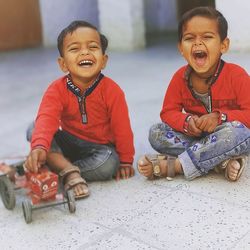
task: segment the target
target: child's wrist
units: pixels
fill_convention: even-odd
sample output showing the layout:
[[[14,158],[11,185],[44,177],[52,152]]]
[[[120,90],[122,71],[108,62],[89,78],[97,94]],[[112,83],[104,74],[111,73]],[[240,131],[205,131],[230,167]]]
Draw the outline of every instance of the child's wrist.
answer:
[[[47,152],[48,152],[47,148],[42,145],[38,145],[34,146],[31,150],[33,151],[34,150],[41,149]]]
[[[131,168],[132,167],[132,163],[127,163],[121,162],[120,164],[120,168]]]
[[[187,134],[188,134],[188,130],[189,122],[192,117],[192,115],[190,114],[186,116],[183,126],[183,131]]]
[[[217,110],[213,113],[217,113],[218,115],[218,125],[220,125],[225,122],[227,122],[227,114],[224,113],[218,110]]]

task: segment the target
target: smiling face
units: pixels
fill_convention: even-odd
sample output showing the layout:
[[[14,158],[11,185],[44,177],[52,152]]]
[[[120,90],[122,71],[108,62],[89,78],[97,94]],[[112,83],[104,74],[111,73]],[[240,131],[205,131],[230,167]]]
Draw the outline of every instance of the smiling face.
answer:
[[[95,30],[91,28],[87,27],[79,27],[74,31],[66,35],[63,42],[63,56],[58,58],[58,62],[62,71],[66,73],[69,72],[71,76],[74,83],[80,87],[85,88],[92,84],[95,79],[102,69],[105,68],[107,60],[107,55],[103,55],[102,51],[100,37],[99,33]]]
[[[188,63],[199,76],[204,77],[209,77],[215,72],[217,64],[220,58],[223,53],[227,52],[229,45],[229,39],[225,38],[222,42],[218,30],[218,25],[217,20],[205,17],[199,16],[195,16],[188,21],[183,27],[182,39],[178,45],[179,49],[181,53]]]

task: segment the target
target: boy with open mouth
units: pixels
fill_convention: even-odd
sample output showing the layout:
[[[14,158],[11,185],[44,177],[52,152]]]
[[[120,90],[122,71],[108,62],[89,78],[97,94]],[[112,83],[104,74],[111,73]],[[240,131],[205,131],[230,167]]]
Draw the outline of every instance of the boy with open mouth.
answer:
[[[58,39],[58,46],[59,54],[58,63],[65,75],[51,83],[43,96],[35,122],[28,130],[27,137],[31,142],[31,150],[25,164],[26,168],[32,172],[36,172],[46,162],[51,169],[60,175],[65,191],[72,189],[77,199],[90,195],[86,181],[96,181],[109,180],[116,176],[116,180],[128,178],[134,175],[133,162],[134,153],[133,134],[130,123],[129,114],[124,92],[113,80],[103,75],[101,71],[105,68],[108,58],[106,51],[108,44],[107,38],[98,31],[96,27],[87,22],[79,20],[73,22],[60,32]]]
[[[210,7],[198,7],[185,13],[179,23],[178,32],[179,40],[178,47],[181,54],[187,62],[186,66],[180,68],[174,75],[168,87],[160,114],[162,122],[151,127],[149,134],[149,140],[152,146],[161,155],[145,155],[138,160],[138,169],[141,174],[149,178],[160,177],[172,178],[176,174],[183,174],[189,180],[206,174],[213,169],[224,173],[226,178],[231,181],[238,180],[246,164],[245,156],[250,150],[250,97],[249,93],[250,83],[250,78],[247,72],[239,66],[222,60],[221,56],[229,50],[229,40],[227,33],[228,25],[223,15],[215,9]]]

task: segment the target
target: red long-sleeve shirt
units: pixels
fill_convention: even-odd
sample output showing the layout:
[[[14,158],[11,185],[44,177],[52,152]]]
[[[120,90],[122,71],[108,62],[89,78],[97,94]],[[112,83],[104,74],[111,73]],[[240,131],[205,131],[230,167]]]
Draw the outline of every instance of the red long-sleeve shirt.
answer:
[[[228,121],[236,120],[241,122],[250,129],[250,77],[244,69],[237,65],[230,63],[225,63],[216,81],[211,86],[211,97],[212,111],[218,111],[226,114]],[[160,114],[162,121],[166,123],[174,129],[181,132],[184,132],[183,128],[185,120],[188,114],[195,114],[199,116],[207,113],[207,112],[203,104],[192,95],[185,78],[185,73],[188,66],[184,66],[175,73],[167,89],[164,100],[161,112]]]
[[[121,162],[133,163],[134,154],[133,133],[131,129],[129,115],[124,93],[118,85],[114,81],[107,77],[103,77],[91,93],[85,98],[85,109],[87,116],[87,123],[83,123],[77,95],[69,90],[67,83],[67,75],[55,81],[49,86],[44,95],[41,102],[35,124],[35,128],[32,137],[31,148],[41,146],[49,150],[52,139],[59,127],[75,136],[88,141],[100,144],[104,144],[113,143],[120,158]]]

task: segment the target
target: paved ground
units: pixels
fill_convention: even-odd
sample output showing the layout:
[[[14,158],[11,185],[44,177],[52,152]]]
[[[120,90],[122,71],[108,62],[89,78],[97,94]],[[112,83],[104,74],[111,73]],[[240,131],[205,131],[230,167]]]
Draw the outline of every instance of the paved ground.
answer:
[[[26,197],[22,191],[17,191],[17,204],[13,211],[6,210],[0,201],[0,249],[68,249],[125,249],[155,249],[159,250],[172,249],[250,249],[250,185],[249,181],[250,169],[246,170],[238,183],[229,183],[221,176],[213,174],[189,182],[180,177],[171,182],[161,180],[150,182],[137,174],[132,179],[121,181],[90,183],[91,197],[77,202],[77,210],[75,214],[70,214],[66,207],[62,206],[40,210],[33,212],[33,222],[28,225],[24,221],[21,207],[21,203]],[[57,52],[53,49],[32,49],[0,54],[0,125],[0,158],[27,154],[28,148],[25,138],[25,130],[29,123],[34,117],[42,94],[49,82],[61,75],[56,63]],[[143,153],[152,151],[147,140],[147,131],[152,124],[159,121],[159,114],[165,90],[172,75],[176,69],[184,63],[173,45],[165,46],[157,46],[133,53],[111,53],[109,64],[105,72],[120,84],[126,93],[130,111],[132,126],[134,130],[136,150],[136,160]],[[250,54],[231,53],[224,58],[240,64],[250,73]]]

